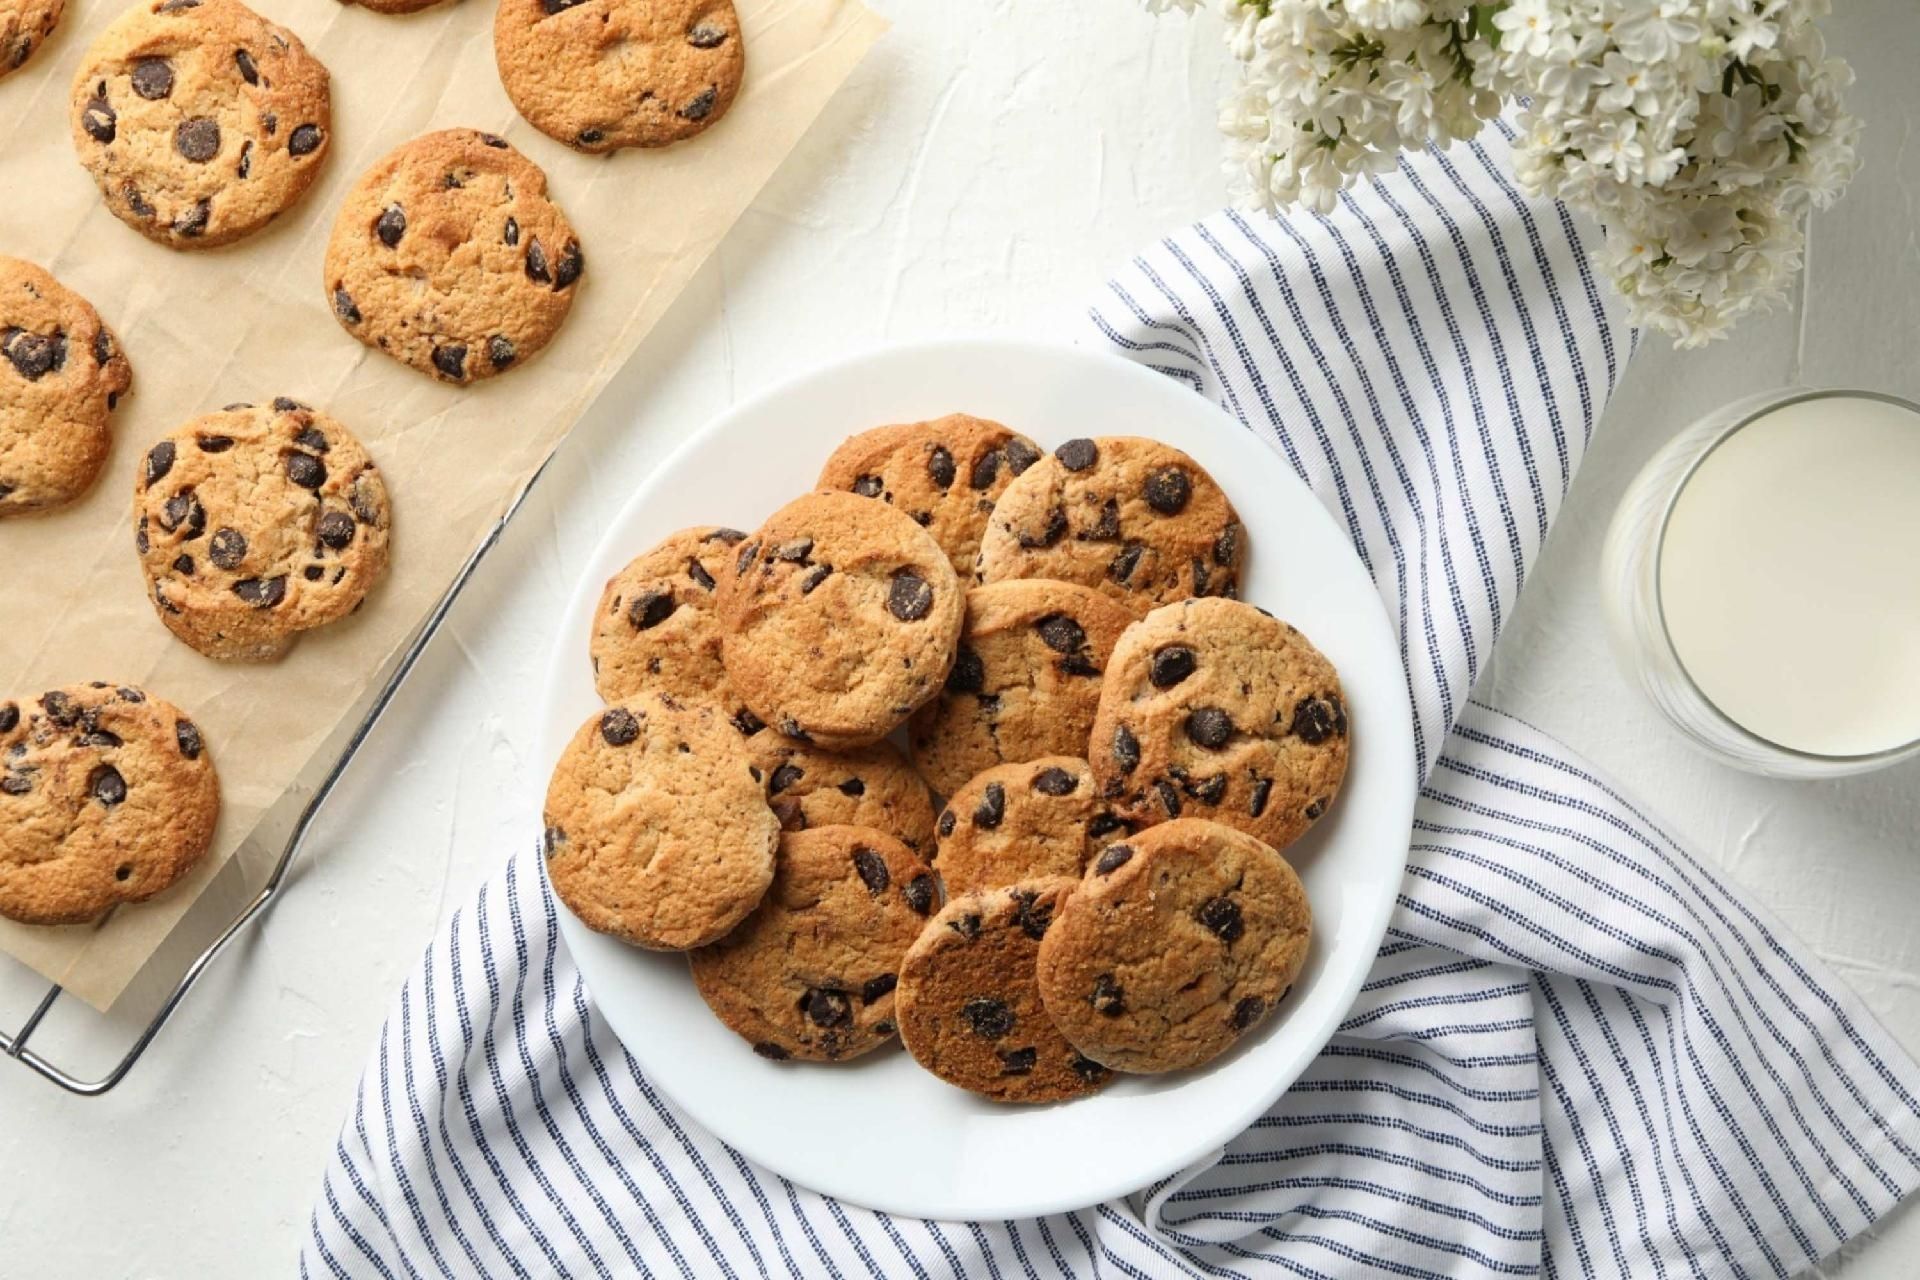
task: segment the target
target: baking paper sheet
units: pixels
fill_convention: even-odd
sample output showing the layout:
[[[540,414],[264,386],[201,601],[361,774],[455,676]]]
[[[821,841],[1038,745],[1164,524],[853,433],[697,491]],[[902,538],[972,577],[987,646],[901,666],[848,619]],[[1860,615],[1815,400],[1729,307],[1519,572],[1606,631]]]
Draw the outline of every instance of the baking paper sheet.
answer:
[[[202,727],[221,775],[224,809],[214,849],[187,880],[152,902],[120,909],[98,925],[35,929],[0,920],[0,948],[101,1010],[116,999],[237,850],[252,881],[263,878],[327,763],[345,743],[374,688],[471,552],[741,214],[885,26],[854,0],[737,0],[748,55],[744,86],[726,118],[702,136],[663,151],[579,156],[517,118],[493,65],[491,4],[460,0],[411,16],[384,16],[329,0],[250,0],[267,17],[293,29],[332,72],[333,146],[322,176],[299,204],[267,229],[228,248],[182,254],[150,243],[111,215],[73,153],[66,113],[69,81],[93,37],[122,9],[114,0],[71,0],[60,28],[27,66],[0,81],[0,252],[37,262],[93,302],[120,337],[134,369],[133,391],[114,415],[115,447],[100,481],[83,501],[49,515],[0,521],[0,696],[35,697],[47,687],[95,679],[139,685],[183,707]],[[366,442],[386,478],[394,506],[393,567],[354,618],[308,635],[278,664],[240,667],[208,661],[169,636],[148,602],[128,523],[135,470],[151,442],[184,420],[232,401],[266,401],[280,394],[326,409]],[[502,134],[548,172],[552,194],[580,234],[588,268],[568,321],[552,345],[521,369],[463,390],[441,385],[359,344],[335,323],[321,286],[321,260],[337,202],[362,170],[395,145],[422,132],[461,124]]]

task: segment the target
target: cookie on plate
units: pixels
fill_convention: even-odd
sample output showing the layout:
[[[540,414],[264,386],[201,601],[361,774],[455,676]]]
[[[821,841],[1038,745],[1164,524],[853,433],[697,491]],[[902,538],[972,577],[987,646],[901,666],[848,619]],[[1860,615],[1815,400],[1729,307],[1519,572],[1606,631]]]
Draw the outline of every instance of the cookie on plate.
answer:
[[[553,339],[571,308],[584,267],[581,246],[572,226],[549,195],[543,170],[498,136],[469,129],[449,129],[423,135],[395,148],[364,173],[342,202],[327,245],[323,275],[328,304],[341,326],[364,343],[442,381],[463,384],[500,374],[529,360]]]
[[[1009,483],[1042,456],[1034,442],[997,422],[957,413],[928,421],[879,427],[849,437],[830,455],[819,477],[818,488],[850,492],[891,503],[931,531],[964,581],[973,573],[981,539],[994,505]]]
[[[64,0],[5,0],[0,5],[0,78],[22,66],[57,26],[64,10]]]
[[[842,492],[805,494],[779,510],[743,544],[719,591],[725,663],[734,691],[760,719],[784,734],[828,749],[843,750],[878,741],[936,693],[947,676],[964,613],[964,593],[944,553],[926,530],[892,507]]]
[[[692,136],[715,124],[733,102],[743,77],[744,55],[739,21],[730,0],[502,0],[495,14],[494,47],[501,81],[519,113],[543,133],[580,151],[598,153],[625,147],[660,147]]]
[[[902,841],[917,858],[930,859],[934,849],[934,809],[928,786],[893,745],[885,740],[844,752],[828,752],[770,731],[761,731],[748,738],[748,748],[759,770],[769,803],[784,830],[795,831],[830,825],[852,825],[877,829]]]
[[[781,835],[773,883],[760,907],[726,938],[690,954],[690,968],[699,993],[718,1017],[766,1059],[839,1060],[865,1054],[895,1034],[893,992],[904,955],[939,900],[934,876],[904,845],[880,832],[854,826],[828,826]]]
[[[997,764],[1054,755],[1079,755],[1084,751],[1100,694],[1102,673],[1118,637],[1133,620],[1130,612],[1093,589],[1059,581],[1021,580],[990,584],[967,591],[965,621],[955,661],[940,692],[911,720],[910,739],[916,764],[937,792],[950,795],[970,777]]]
[[[1311,914],[1302,884],[1284,857],[1259,840],[1221,824],[1185,818],[1155,827],[1107,848],[1058,912],[1039,948],[1036,975],[1045,1007],[1067,1039],[1090,1058],[1117,1070],[1148,1073],[1188,1069],[1206,1063],[1262,1022],[1289,990],[1303,968],[1311,939]]]
[[[293,205],[312,184],[329,151],[331,126],[329,73],[292,32],[263,18],[238,0],[140,0],[106,28],[86,53],[72,84],[70,111],[73,145],[116,217],[158,243],[180,250],[224,245],[257,230]]]
[[[1340,788],[1348,761],[1348,718],[1337,673],[1330,662],[1292,626],[1240,601],[1186,600],[1154,611],[1123,634],[1109,663],[1088,755],[1103,792],[1118,813],[1141,826],[1184,815],[1231,824],[1280,850],[1295,840],[1326,812]]]
[[[763,798],[743,741],[716,708],[643,693],[588,719],[572,738],[555,767],[546,796],[543,840],[548,878],[559,898],[589,927],[647,949],[677,951],[702,946],[726,934],[758,906],[773,876],[778,826]]]
[[[392,520],[386,489],[376,466],[358,440],[338,421],[284,396],[265,406],[237,404],[189,421],[152,446],[137,469],[134,509],[135,543],[158,617],[176,636],[209,657],[231,661],[265,661],[283,655],[300,632],[331,623],[353,612],[386,569]]]
[[[115,905],[146,900],[178,881],[203,856],[212,839],[221,803],[212,758],[199,728],[175,706],[132,687],[95,683],[48,691],[35,702],[0,701],[0,915],[29,924],[79,923],[96,919]]]
[[[1131,436],[1070,440],[1026,471],[1001,495],[981,544],[979,579],[988,583],[1011,579],[1053,578],[1097,588],[1139,614],[1161,604],[1191,596],[1232,596],[1237,592],[1243,539],[1238,516],[1215,481],[1182,451],[1156,441]]]
[[[906,954],[896,994],[896,1012],[904,1045],[920,1065],[947,1082],[998,1101],[1039,1103],[1064,1100],[1095,1092],[1112,1077],[1109,1069],[1079,1053],[1062,1035],[1043,1006],[1035,976],[1036,956],[1058,908],[1076,888],[1077,880],[1055,876],[955,898],[930,922]]]
[[[92,485],[110,448],[109,414],[131,383],[131,369],[118,341],[92,306],[37,266],[0,255],[0,517],[47,509],[73,501]]]
[[[633,559],[606,583],[596,614],[589,647],[597,692],[610,703],[644,690],[715,703],[732,715],[740,710],[727,689],[716,608],[717,577],[724,573],[744,535],[741,531],[710,525],[679,530]],[[759,723],[749,720],[741,731],[755,732]]]
[[[1130,834],[1131,826],[1100,799],[1089,765],[1082,759],[1059,756],[993,767],[972,778],[951,796],[937,823],[938,842],[935,863],[949,894],[967,893],[1047,876],[1078,877],[1101,847]]]

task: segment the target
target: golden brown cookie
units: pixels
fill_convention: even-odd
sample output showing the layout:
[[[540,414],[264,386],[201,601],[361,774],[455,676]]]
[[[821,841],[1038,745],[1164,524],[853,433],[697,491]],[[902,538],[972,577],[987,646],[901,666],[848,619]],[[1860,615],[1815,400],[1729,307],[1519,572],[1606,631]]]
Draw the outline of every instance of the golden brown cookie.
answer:
[[[544,845],[548,877],[557,895],[588,927],[653,950],[686,950],[714,941],[747,917],[761,901],[773,876],[778,825],[763,799],[742,739],[714,707],[641,693],[589,719],[575,734],[555,767],[546,796]]]
[[[953,899],[925,928],[907,954],[900,975],[895,1007],[903,1043],[921,1066],[951,1084],[1002,1102],[1053,1102],[1093,1093],[1111,1078],[1111,1072],[1070,1046],[1044,1008],[1035,977],[1036,956],[1057,910],[1077,886],[1074,878],[1041,878]]]
[[[493,376],[526,362],[553,339],[570,310],[583,270],[583,254],[575,231],[550,196],[544,171],[498,136],[469,129],[449,129],[423,135],[395,148],[363,174],[341,204],[327,247],[323,278],[329,305],[340,324],[360,341],[444,382],[465,383]]]
[[[947,553],[956,573],[965,580],[973,573],[980,544],[995,502],[1011,481],[1042,456],[1034,442],[996,422],[958,413],[928,421],[879,427],[849,437],[830,456],[817,482],[820,489],[851,492],[895,505],[929,530]]]
[[[1090,1058],[1122,1072],[1163,1072],[1197,1067],[1210,1060],[1264,1020],[1291,987],[1304,965],[1311,939],[1311,913],[1301,882],[1283,856],[1251,836],[1206,820],[1184,819],[1149,829],[1105,850],[1058,912],[1039,949],[1036,971],[1044,1006],[1066,1038]]]
[[[0,78],[24,65],[34,51],[55,29],[63,13],[64,0],[0,0]]]
[[[33,264],[0,255],[0,517],[48,509],[72,501],[92,486],[110,448],[109,415],[132,381],[129,364],[115,336],[88,302]]]
[[[1159,604],[1191,596],[1231,596],[1237,593],[1243,538],[1237,515],[1216,482],[1187,455],[1168,445],[1134,436],[1072,439],[1024,472],[1000,498],[981,543],[979,581],[991,583],[1010,579],[1053,578],[1097,588],[1139,615]]]
[[[782,834],[773,883],[760,907],[728,937],[690,954],[690,965],[697,989],[718,1017],[765,1058],[839,1060],[866,1053],[894,1035],[893,993],[902,959],[939,899],[934,877],[902,844],[881,832],[853,826],[830,826]]]
[[[718,593],[726,668],[734,691],[759,718],[788,736],[836,751],[861,746],[883,737],[937,692],[949,671],[964,610],[963,593],[947,558],[926,530],[893,508],[843,492],[805,495],[777,511],[741,548]]]
[[[936,865],[949,894],[968,893],[1047,876],[1078,877],[1100,848],[1131,833],[1131,826],[1100,799],[1089,765],[1082,759],[1058,756],[993,767],[974,777],[952,795],[938,819]]]
[[[1127,630],[1115,647],[1105,680],[1088,756],[1103,792],[1119,814],[1142,826],[1182,815],[1209,818],[1238,827],[1278,849],[1285,848],[1326,812],[1341,786],[1348,759],[1348,718],[1334,666],[1294,628],[1253,606],[1231,600],[1189,600],[1160,608]]]
[[[289,650],[298,633],[342,619],[356,609],[387,567],[392,519],[386,489],[376,466],[357,439],[338,421],[283,396],[266,406],[240,404],[191,420],[151,447],[137,471],[134,509],[135,543],[158,617],[176,636],[209,657],[232,661],[267,661]]]
[[[201,730],[176,707],[132,687],[96,683],[49,691],[33,702],[0,701],[0,915],[30,924],[78,923],[95,919],[117,904],[147,900],[176,882],[202,857],[212,839],[220,808],[219,785]]]
[[[1082,755],[1100,695],[1101,676],[1117,639],[1133,619],[1127,610],[1091,588],[1058,581],[1020,580],[979,586],[966,593],[966,618],[954,663],[939,694],[912,717],[910,740],[916,765],[938,793],[951,794],[970,777],[997,764],[1054,755]]]
[[[675,532],[628,563],[606,584],[597,610],[589,645],[596,689],[610,703],[646,690],[689,700],[711,702],[733,716],[742,710],[728,689],[721,653],[721,635],[715,606],[718,575],[723,574],[745,535],[734,529],[700,525]],[[756,732],[759,724],[750,720],[740,726],[745,733]]]
[[[785,831],[832,825],[852,825],[877,829],[902,841],[917,858],[928,859],[934,851],[934,811],[927,785],[892,744],[885,740],[844,752],[830,752],[800,743],[770,730],[754,733],[747,745],[761,776],[770,805]]]
[[[495,15],[494,44],[500,79],[519,113],[545,134],[583,152],[606,152],[625,147],[659,147],[693,136],[717,122],[734,100],[744,72],[744,54],[739,21],[729,0],[502,0]]]
[[[140,0],[109,25],[83,57],[71,89],[71,130],[75,149],[117,217],[149,238],[178,250],[227,244],[257,230],[294,204],[312,184],[328,153],[331,127],[329,73],[292,32],[261,17],[238,0]]]

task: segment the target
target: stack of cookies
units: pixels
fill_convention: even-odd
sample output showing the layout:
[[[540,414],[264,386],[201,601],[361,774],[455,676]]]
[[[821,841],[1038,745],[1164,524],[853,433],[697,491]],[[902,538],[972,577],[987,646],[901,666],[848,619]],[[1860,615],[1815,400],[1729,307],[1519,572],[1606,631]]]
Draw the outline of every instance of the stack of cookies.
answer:
[[[998,1101],[1052,1102],[1095,1092],[1116,1073],[1198,1068],[1265,1021],[1301,974],[1311,940],[1311,913],[1300,880],[1281,852],[1327,813],[1346,772],[1348,719],[1335,669],[1294,627],[1237,598],[1246,539],[1217,482],[1180,450],[1145,438],[1070,439],[1050,454],[1003,424],[957,414],[858,433],[831,454],[816,485],[751,532],[704,526],[674,533],[607,582],[589,640],[596,687],[609,706],[581,727],[556,766],[546,801],[545,860],[554,891],[585,924],[645,948],[688,952],[695,985],[714,1012],[764,1058],[845,1061],[899,1036],[918,1063],[948,1082]]]

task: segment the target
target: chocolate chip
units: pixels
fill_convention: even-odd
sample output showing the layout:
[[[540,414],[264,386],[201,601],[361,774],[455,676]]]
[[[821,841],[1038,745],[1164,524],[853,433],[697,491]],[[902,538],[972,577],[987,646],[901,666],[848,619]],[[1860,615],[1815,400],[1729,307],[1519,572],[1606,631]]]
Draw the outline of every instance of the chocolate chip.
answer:
[[[693,47],[703,49],[712,49],[723,43],[727,37],[727,32],[721,27],[708,23],[698,23],[687,32],[687,40]]]
[[[1130,829],[1128,822],[1108,811],[1103,811],[1096,814],[1088,821],[1087,833],[1090,838],[1098,839],[1117,831]]]
[[[774,769],[768,777],[767,789],[768,795],[777,795],[800,780],[804,775],[804,770],[790,763],[783,763]]]
[[[195,440],[197,448],[203,453],[216,454],[226,452],[234,446],[235,442],[233,437],[222,435],[198,435]]]
[[[1109,498],[1102,506],[1099,518],[1095,525],[1077,536],[1084,541],[1115,541],[1120,537],[1119,510],[1117,501]]]
[[[1230,522],[1223,530],[1213,545],[1212,554],[1215,564],[1225,567],[1230,566],[1237,560],[1240,529],[1239,524]]]
[[[1177,514],[1187,506],[1191,495],[1191,481],[1183,467],[1169,466],[1150,473],[1143,485],[1143,493],[1150,507],[1164,516]]]
[[[290,482],[302,488],[316,489],[326,482],[327,474],[326,467],[317,457],[297,450],[289,450],[285,456],[285,473]]]
[[[1324,814],[1328,802],[1326,797],[1318,797],[1308,804],[1304,811],[1305,818],[1309,821],[1315,821]]]
[[[117,115],[104,97],[96,96],[89,99],[83,110],[81,121],[84,131],[97,142],[107,145],[115,140]],[[150,207],[146,212],[151,213]]]
[[[997,828],[1003,820],[1005,811],[1005,794],[1002,784],[996,782],[987,784],[983,791],[982,797],[972,817],[973,823],[978,827],[988,829]]]
[[[1224,941],[1230,944],[1236,941],[1244,935],[1244,925],[1239,905],[1230,898],[1222,896],[1209,899],[1200,906],[1195,914],[1199,923]]]
[[[1210,574],[1207,562],[1198,557],[1194,557],[1191,561],[1193,580],[1193,589],[1195,594],[1205,594]]]
[[[71,727],[79,721],[81,710],[64,691],[55,690],[46,692],[40,700],[43,710],[51,722],[58,727],[65,728]]]
[[[938,819],[937,828],[938,835],[942,838],[951,837],[957,822],[957,817],[951,807],[943,810]]]
[[[184,213],[173,220],[173,234],[191,240],[205,233],[207,228],[207,221],[213,217],[213,200],[208,199],[197,201]]]
[[[1271,778],[1256,776],[1253,782],[1249,806],[1249,815],[1256,818],[1262,815],[1267,805],[1273,782]]]
[[[1097,976],[1092,989],[1090,1003],[1094,1010],[1110,1018],[1118,1017],[1126,1011],[1123,989],[1111,973]]]
[[[1201,747],[1215,751],[1227,744],[1235,729],[1230,715],[1224,710],[1216,707],[1200,707],[1191,711],[1186,718],[1184,727],[1187,737]]]
[[[215,566],[224,570],[236,569],[243,560],[248,550],[248,541],[240,531],[230,527],[222,527],[213,534],[208,546],[208,557]]]
[[[64,334],[41,335],[10,327],[0,334],[0,345],[16,372],[29,381],[36,381],[47,373],[63,367],[66,354],[66,339]]]
[[[262,125],[267,136],[272,137],[277,133],[277,116],[272,111],[262,113]]]
[[[576,282],[583,272],[584,262],[582,251],[577,241],[569,240],[563,250],[555,269],[555,278],[554,287],[556,291],[567,288]]]
[[[1014,1013],[1003,1001],[989,997],[974,997],[966,1002],[961,1011],[963,1017],[975,1034],[987,1039],[997,1039],[1005,1036],[1011,1032],[1017,1022]]]
[[[1016,437],[1009,440],[1004,449],[1010,472],[1016,476],[1021,474],[1040,458],[1041,454],[1039,450],[1024,439]]]
[[[802,742],[809,743],[813,741],[811,735],[805,731],[796,718],[789,714],[780,718],[778,727],[781,734]]]
[[[501,335],[494,335],[487,339],[487,352],[489,361],[495,370],[502,370],[512,365],[517,358],[517,351],[511,340]]]
[[[990,451],[977,458],[970,471],[969,483],[972,490],[983,491],[989,488],[997,477],[1001,456],[998,451]]]
[[[371,488],[356,480],[348,497],[348,501],[353,513],[361,523],[377,527],[380,521],[381,507],[377,501]]]
[[[1140,761],[1140,749],[1136,738],[1125,725],[1116,725],[1112,743],[1112,753],[1122,772],[1130,774]]]
[[[757,542],[747,544],[741,551],[736,561],[736,570],[738,574],[744,575],[755,560],[761,547]]]
[[[999,1054],[1003,1067],[1002,1076],[1020,1076],[1030,1074],[1037,1061],[1037,1048],[1026,1047],[1014,1050],[1004,1051]]]
[[[1337,698],[1330,696],[1324,699],[1309,696],[1299,700],[1294,710],[1291,731],[1309,745],[1318,745],[1330,737],[1345,734],[1347,725],[1345,714]]]
[[[753,1052],[758,1055],[769,1060],[782,1061],[790,1057],[789,1051],[780,1045],[767,1041],[763,1041],[753,1044]],[[554,7],[554,0],[547,0],[548,12],[557,12],[568,5],[562,4],[558,8]]]
[[[1152,785],[1167,816],[1172,819],[1180,815],[1182,806],[1179,794],[1173,784],[1165,780],[1158,780]]]
[[[945,684],[946,690],[951,693],[962,694],[978,694],[984,687],[986,676],[984,662],[976,652],[963,647],[957,651],[954,663]]]
[[[175,149],[185,158],[198,164],[211,160],[220,150],[221,136],[218,122],[210,117],[193,117],[181,122],[176,128],[174,138]]]
[[[148,528],[148,517],[144,514],[140,517],[137,527],[135,540],[137,551],[144,556],[150,548],[150,542]]]
[[[317,536],[322,545],[334,550],[340,550],[350,545],[355,535],[357,526],[353,518],[344,512],[336,510],[328,510],[322,514],[317,524]]]
[[[536,283],[550,284],[552,280],[545,251],[538,238],[534,237],[529,241],[529,245],[525,258],[525,272],[528,278]]]
[[[108,748],[116,748],[124,745],[122,739],[116,734],[106,729],[95,728],[85,731],[75,739],[75,745],[83,747]]]
[[[808,536],[792,539],[773,548],[770,552],[770,558],[792,563],[806,563],[814,547],[814,540]]]
[[[929,455],[927,466],[929,475],[936,487],[944,491],[950,487],[956,477],[956,466],[951,452],[943,446],[936,445]]]
[[[0,704],[0,733],[10,732],[17,727],[20,718],[18,706],[13,702]]]
[[[740,530],[727,527],[717,527],[708,532],[701,541],[708,542],[718,541],[725,545],[735,545],[745,540],[746,534]]]
[[[691,121],[700,121],[710,115],[717,99],[717,86],[709,86],[701,91],[680,108],[678,113],[681,118]]]
[[[4,777],[0,777],[0,793],[13,796],[26,795],[32,789],[32,778],[30,772],[20,771],[9,771]]]
[[[1011,894],[1016,904],[1016,922],[1026,936],[1037,941],[1042,939],[1050,926],[1054,909],[1051,902],[1041,902],[1033,892],[1017,891]]]
[[[903,898],[911,910],[923,916],[929,913],[933,905],[935,896],[935,886],[933,877],[926,873],[921,873],[912,878],[902,889]]]
[[[1143,543],[1128,543],[1114,557],[1110,562],[1107,569],[1107,577],[1116,584],[1127,585],[1134,573],[1144,552]]]
[[[250,85],[258,86],[259,81],[257,67],[253,59],[245,49],[237,49],[234,55],[236,65],[243,79]]]
[[[324,577],[325,571],[321,565],[311,564],[303,568],[302,575],[307,581],[319,581]]]
[[[884,482],[882,477],[874,475],[863,475],[856,478],[851,487],[851,491],[860,496],[870,498],[880,497],[884,488]]]
[[[188,540],[198,535],[193,526],[197,523],[204,529],[205,513],[197,498],[189,492],[175,495],[164,502],[159,522],[165,531],[174,532],[184,525],[189,529]]]
[[[897,984],[897,974],[887,973],[873,978],[864,983],[861,990],[861,1001],[866,1004],[872,1004],[894,990]]]
[[[811,567],[801,580],[801,588],[802,594],[811,594],[833,571],[832,565],[820,564]]]
[[[1068,525],[1066,514],[1062,508],[1056,506],[1049,513],[1045,527],[1036,535],[1023,530],[1016,533],[1016,540],[1021,547],[1027,549],[1035,549],[1049,547],[1060,541],[1067,531]]]
[[[870,892],[876,896],[885,891],[890,883],[890,875],[884,859],[876,852],[864,848],[854,850],[852,860],[857,873]]]
[[[1217,774],[1201,779],[1188,781],[1183,785],[1187,795],[1208,805],[1218,805],[1224,796],[1228,783],[1227,775]]]
[[[849,1024],[852,1019],[852,1003],[844,992],[825,989],[810,989],[804,1000],[804,1008],[807,1018],[816,1025],[823,1028],[832,1028]]]
[[[636,630],[647,630],[662,623],[675,612],[677,605],[669,591],[648,591],[634,598],[627,609],[627,616],[630,623]]]
[[[333,298],[334,308],[338,317],[347,323],[356,325],[362,322],[363,316],[351,296],[342,288],[335,287]]]
[[[1108,1076],[1108,1069],[1075,1051],[1070,1057],[1069,1066],[1076,1076],[1089,1083],[1098,1083]]]
[[[964,939],[971,941],[977,938],[982,924],[982,917],[976,913],[965,913],[947,922],[947,926]]]
[[[1043,794],[1056,797],[1071,795],[1078,788],[1078,778],[1066,769],[1055,767],[1050,767],[1042,770],[1033,777],[1031,785],[1034,790]]]
[[[1169,645],[1156,650],[1151,658],[1149,676],[1151,683],[1157,688],[1167,688],[1178,684],[1192,674],[1196,667],[1196,655],[1192,649],[1183,645]]]
[[[311,154],[320,146],[322,138],[320,129],[315,124],[302,124],[294,129],[288,140],[288,152],[292,157],[299,158]]]
[[[638,720],[633,713],[623,707],[614,707],[603,713],[599,723],[600,733],[607,744],[615,747],[629,745],[638,737],[640,728]]]
[[[173,740],[180,746],[180,754],[191,760],[199,760],[201,748],[206,745],[200,740],[200,727],[190,720],[175,720],[173,724]]]
[[[1097,445],[1089,438],[1075,438],[1064,443],[1055,451],[1055,455],[1068,471],[1077,472],[1084,470],[1094,465],[1098,457]]]
[[[519,240],[520,229],[516,219],[510,216],[505,221],[503,233],[503,242],[509,246],[516,246]]]
[[[733,726],[744,736],[751,736],[765,729],[765,722],[748,710],[742,708],[729,719]]]
[[[1249,996],[1240,1000],[1234,1007],[1231,1017],[1231,1028],[1237,1032],[1243,1032],[1259,1021],[1266,1011],[1266,1002],[1258,996]]]
[[[113,766],[103,764],[95,768],[89,776],[87,787],[90,797],[111,808],[125,801],[127,794],[127,786],[122,776]]]
[[[565,831],[558,826],[550,825],[544,829],[542,846],[545,858],[551,860],[565,843],[567,839]]]
[[[578,144],[590,146],[604,141],[605,135],[603,130],[596,128],[586,128],[579,131],[575,136]]]
[[[1108,847],[1097,860],[1094,868],[1097,874],[1108,875],[1127,863],[1133,855],[1133,849],[1125,844],[1115,844]]]
[[[457,381],[464,380],[465,376],[464,366],[468,353],[468,347],[463,344],[434,345],[431,352],[431,360],[438,371],[450,379]]]
[[[887,600],[887,609],[897,619],[903,621],[915,621],[925,617],[932,608],[934,595],[932,587],[911,570],[899,570],[892,579]]]
[[[286,590],[286,575],[280,575],[265,579],[245,579],[234,583],[231,588],[234,594],[256,609],[272,608],[284,601]]]
[[[783,831],[802,831],[807,829],[808,825],[800,800],[792,797],[778,797],[770,800],[769,805]]]
[[[1044,643],[1051,649],[1062,654],[1075,654],[1088,643],[1085,631],[1075,620],[1063,614],[1051,614],[1037,621],[1034,625]]]
[[[482,132],[478,135],[483,145],[496,149],[509,149],[509,145],[505,139],[495,134]]]
[[[103,366],[110,360],[112,352],[112,340],[109,332],[104,326],[96,331],[92,346],[93,353],[97,364]]]
[[[149,101],[165,99],[170,95],[174,84],[174,73],[169,61],[161,57],[148,57],[137,60],[130,74],[132,87],[138,96]]]

